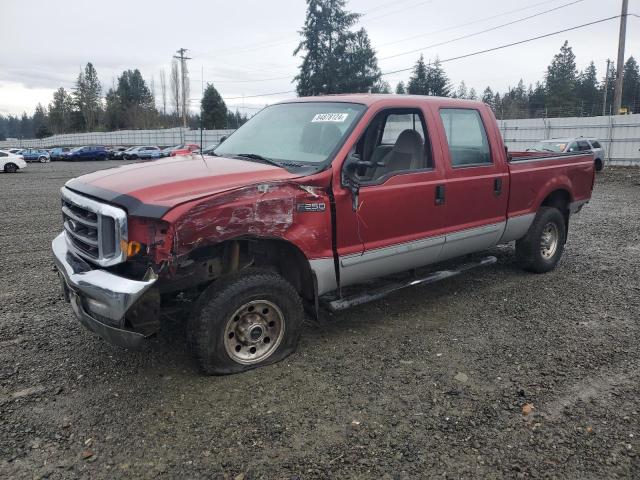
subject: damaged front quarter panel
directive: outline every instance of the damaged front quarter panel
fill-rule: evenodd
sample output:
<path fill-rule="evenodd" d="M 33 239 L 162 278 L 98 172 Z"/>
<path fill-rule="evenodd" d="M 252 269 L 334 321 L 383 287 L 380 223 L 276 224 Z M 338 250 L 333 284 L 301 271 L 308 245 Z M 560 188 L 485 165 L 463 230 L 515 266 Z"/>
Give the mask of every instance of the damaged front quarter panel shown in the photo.
<path fill-rule="evenodd" d="M 167 262 L 172 271 L 189 260 L 193 252 L 233 239 L 246 238 L 280 239 L 294 244 L 308 258 L 332 257 L 329 197 L 322 188 L 287 181 L 255 184 L 176 207 L 163 218 L 169 225 L 166 242 L 156 250 L 156 261 Z"/>

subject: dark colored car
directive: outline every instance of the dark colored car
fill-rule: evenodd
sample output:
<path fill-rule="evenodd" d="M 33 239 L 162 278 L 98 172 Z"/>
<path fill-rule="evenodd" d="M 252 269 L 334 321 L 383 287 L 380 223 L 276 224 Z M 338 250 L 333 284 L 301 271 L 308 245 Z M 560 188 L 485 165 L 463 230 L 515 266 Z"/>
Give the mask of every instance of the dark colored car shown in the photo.
<path fill-rule="evenodd" d="M 122 159 L 124 158 L 123 153 L 129 148 L 127 147 L 111 147 L 107 149 L 108 158 L 111 159 Z"/>
<path fill-rule="evenodd" d="M 108 152 L 104 146 L 85 146 L 81 147 L 78 147 L 74 149 L 67 153 L 64 157 L 65 160 L 73 161 L 86 160 L 106 160 L 108 157 Z"/>
<path fill-rule="evenodd" d="M 69 147 L 57 147 L 50 150 L 50 160 L 52 161 L 56 161 L 63 160 L 68 152 L 70 152 L 71 148 Z"/>

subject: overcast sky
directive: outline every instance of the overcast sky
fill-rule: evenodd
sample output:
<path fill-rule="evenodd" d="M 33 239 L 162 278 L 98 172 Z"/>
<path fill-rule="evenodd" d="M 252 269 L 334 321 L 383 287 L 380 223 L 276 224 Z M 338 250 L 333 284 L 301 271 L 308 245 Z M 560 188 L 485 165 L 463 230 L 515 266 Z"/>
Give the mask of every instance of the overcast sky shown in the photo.
<path fill-rule="evenodd" d="M 72 88 L 79 71 L 89 61 L 94 62 L 105 92 L 124 69 L 139 68 L 147 80 L 155 78 L 156 98 L 160 98 L 159 73 L 163 68 L 168 72 L 172 56 L 179 47 L 189 48 L 192 108 L 197 110 L 203 73 L 205 82 L 213 82 L 231 108 L 240 107 L 249 113 L 266 104 L 292 96 L 288 93 L 255 97 L 262 94 L 295 90 L 293 79 L 301 60 L 291 55 L 299 40 L 298 31 L 305 20 L 305 0 L 239 0 L 229 1 L 179 0 L 110 0 L 106 2 L 83 0 L 0 0 L 0 46 L 0 114 L 32 112 L 38 102 L 47 105 L 57 87 Z M 365 27 L 377 52 L 381 71 L 386 72 L 412 66 L 422 50 L 426 59 L 447 59 L 620 14 L 620 0 L 349 0 L 348 9 L 364 14 L 359 23 Z M 448 62 L 443 65 L 454 86 L 463 80 L 480 93 L 487 85 L 502 92 L 522 79 L 528 84 L 542 79 L 547 66 L 565 39 L 569 41 L 577 58 L 578 68 L 583 68 L 591 59 L 596 63 L 599 77 L 603 77 L 607 58 L 616 59 L 619 19 L 606 22 L 493 52 Z M 640 56 L 640 18 L 629 16 L 626 55 Z M 563 8 L 495 30 L 434 47 L 428 47 L 571 3 Z M 409 72 L 384 76 L 394 89 L 397 82 L 408 78 Z M 629 0 L 629 12 L 640 14 L 640 0 Z"/>

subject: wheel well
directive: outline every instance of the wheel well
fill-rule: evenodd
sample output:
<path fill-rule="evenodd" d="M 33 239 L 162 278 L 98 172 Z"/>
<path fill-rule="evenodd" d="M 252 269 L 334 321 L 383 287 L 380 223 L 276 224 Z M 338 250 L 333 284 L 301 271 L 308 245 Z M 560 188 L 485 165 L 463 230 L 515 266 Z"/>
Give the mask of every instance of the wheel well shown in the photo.
<path fill-rule="evenodd" d="M 304 254 L 298 247 L 284 240 L 247 237 L 224 241 L 212 246 L 199 248 L 189 254 L 189 258 L 193 261 L 193 265 L 200 265 L 205 271 L 190 274 L 194 283 L 202 283 L 210 281 L 246 267 L 254 267 L 266 269 L 276 272 L 288 281 L 303 298 L 311 301 L 315 300 L 315 290 L 313 276 L 309 262 Z"/>
<path fill-rule="evenodd" d="M 545 198 L 541 204 L 541 206 L 555 207 L 562 213 L 565 219 L 565 223 L 568 229 L 569 216 L 570 214 L 570 205 L 571 199 L 570 195 L 568 191 L 563 189 L 559 189 L 552 192 Z"/>

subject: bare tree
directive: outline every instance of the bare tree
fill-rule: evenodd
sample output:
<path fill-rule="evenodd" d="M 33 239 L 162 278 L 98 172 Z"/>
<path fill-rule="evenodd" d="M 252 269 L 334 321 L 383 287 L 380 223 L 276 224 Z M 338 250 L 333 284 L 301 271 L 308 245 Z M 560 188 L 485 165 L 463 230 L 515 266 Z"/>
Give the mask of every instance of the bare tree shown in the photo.
<path fill-rule="evenodd" d="M 175 106 L 175 113 L 176 117 L 179 117 L 181 112 L 180 105 L 182 100 L 181 93 L 181 89 L 180 72 L 178 62 L 175 60 L 173 60 L 171 66 L 170 78 L 170 82 L 172 105 Z"/>
<path fill-rule="evenodd" d="M 160 69 L 160 87 L 161 93 L 162 111 L 163 115 L 166 115 L 167 107 L 167 101 L 166 78 L 166 74 L 164 69 Z"/>
<path fill-rule="evenodd" d="M 184 94 L 183 103 L 183 108 L 186 113 L 186 116 L 188 120 L 189 113 L 190 107 L 189 109 L 190 99 L 190 84 L 188 67 L 186 62 L 184 62 L 184 66 L 183 77 L 182 81 L 184 82 L 183 89 L 183 96 Z"/>

